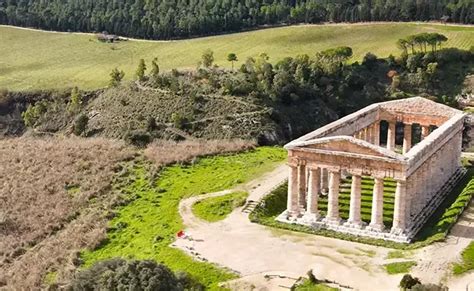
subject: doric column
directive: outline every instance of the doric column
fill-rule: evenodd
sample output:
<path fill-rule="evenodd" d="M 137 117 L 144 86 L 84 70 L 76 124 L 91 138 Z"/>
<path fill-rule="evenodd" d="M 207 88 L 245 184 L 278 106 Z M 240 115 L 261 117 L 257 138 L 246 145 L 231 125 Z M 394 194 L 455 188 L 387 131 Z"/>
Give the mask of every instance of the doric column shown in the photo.
<path fill-rule="evenodd" d="M 367 126 L 365 129 L 364 127 L 361 131 L 361 139 L 363 140 L 367 140 Z"/>
<path fill-rule="evenodd" d="M 321 171 L 321 192 L 326 193 L 328 193 L 328 179 L 329 181 L 328 174 L 328 170 L 326 168 L 322 168 Z"/>
<path fill-rule="evenodd" d="M 302 164 L 298 165 L 298 184 L 299 190 L 298 195 L 299 193 L 299 206 L 300 208 L 304 208 L 306 204 L 306 181 L 307 177 L 306 168 L 305 164 Z"/>
<path fill-rule="evenodd" d="M 412 143 L 412 125 L 410 124 L 405 124 L 404 126 L 404 130 L 403 149 L 403 154 L 405 154 L 411 149 Z"/>
<path fill-rule="evenodd" d="M 379 177 L 374 178 L 375 181 L 373 191 L 372 207 L 370 227 L 373 230 L 381 231 L 384 227 L 383 220 L 383 201 L 384 183 L 383 178 Z"/>
<path fill-rule="evenodd" d="M 340 171 L 330 170 L 329 175 L 329 185 L 328 204 L 328 208 L 327 215 L 325 219 L 327 222 L 334 223 L 340 223 L 339 210 L 339 203 L 338 199 L 339 197 L 340 175 Z"/>
<path fill-rule="evenodd" d="M 362 225 L 361 216 L 361 176 L 359 175 L 352 175 L 351 190 L 350 203 L 350 207 L 349 218 L 347 224 L 350 226 L 360 227 Z"/>
<path fill-rule="evenodd" d="M 371 125 L 367 127 L 366 141 L 370 143 L 373 143 L 373 126 Z"/>
<path fill-rule="evenodd" d="M 422 140 L 426 138 L 429 134 L 429 125 L 422 125 L 421 128 L 422 129 L 421 134 L 421 138 Z"/>
<path fill-rule="evenodd" d="M 406 208 L 405 210 L 406 204 L 406 185 L 405 181 L 397 181 L 395 196 L 394 213 L 393 222 L 392 233 L 401 233 L 405 231 L 406 227 Z"/>
<path fill-rule="evenodd" d="M 307 214 L 318 216 L 318 198 L 320 190 L 320 184 L 321 180 L 320 169 L 318 168 L 309 168 L 308 189 L 307 210 Z"/>
<path fill-rule="evenodd" d="M 380 122 L 378 121 L 377 120 L 374 124 L 374 130 L 373 128 L 374 134 L 374 144 L 378 146 L 380 145 Z"/>
<path fill-rule="evenodd" d="M 396 126 L 395 122 L 390 121 L 388 126 L 387 139 L 387 149 L 393 151 L 395 148 L 395 136 Z"/>
<path fill-rule="evenodd" d="M 290 215 L 294 215 L 298 214 L 299 210 L 298 203 L 299 192 L 298 183 L 298 170 L 297 166 L 293 165 L 289 165 L 288 191 L 287 206 L 287 211 L 288 211 Z"/>

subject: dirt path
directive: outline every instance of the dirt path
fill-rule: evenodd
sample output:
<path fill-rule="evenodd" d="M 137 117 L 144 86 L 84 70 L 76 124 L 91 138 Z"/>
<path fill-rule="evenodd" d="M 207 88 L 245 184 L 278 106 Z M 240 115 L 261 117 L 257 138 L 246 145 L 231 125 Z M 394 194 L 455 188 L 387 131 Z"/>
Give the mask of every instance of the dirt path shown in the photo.
<path fill-rule="evenodd" d="M 408 260 L 418 261 L 418 265 L 412 272 L 424 282 L 447 282 L 451 290 L 466 290 L 465 286 L 474 279 L 470 275 L 455 279 L 447 278 L 445 274 L 449 271 L 451 262 L 456 261 L 461 251 L 471 239 L 450 235 L 445 243 L 438 243 L 422 249 L 411 252 L 409 259 L 386 260 L 387 255 L 390 249 L 324 237 L 269 228 L 249 222 L 247 215 L 238 208 L 224 220 L 216 223 L 209 223 L 194 216 L 191 210 L 192 204 L 199 200 L 231 193 L 233 189 L 194 197 L 181 201 L 179 211 L 187 228 L 186 231 L 194 240 L 179 239 L 173 245 L 202 260 L 207 260 L 229 268 L 239 273 L 243 277 L 236 281 L 234 287 L 244 289 L 252 284 L 259 290 L 283 290 L 292 285 L 297 278 L 304 275 L 309 269 L 313 269 L 316 277 L 333 281 L 361 290 L 374 290 L 374 285 L 379 290 L 399 290 L 397 287 L 402 275 L 388 275 L 381 265 L 390 262 Z M 240 188 L 249 191 L 249 200 L 259 200 L 277 186 L 284 182 L 287 176 L 287 167 L 283 165 Z M 457 226 L 458 228 L 465 222 L 473 223 L 468 216 L 474 209 L 471 207 Z M 466 230 L 468 235 L 473 235 L 470 231 Z M 455 227 L 452 233 L 457 233 Z"/>

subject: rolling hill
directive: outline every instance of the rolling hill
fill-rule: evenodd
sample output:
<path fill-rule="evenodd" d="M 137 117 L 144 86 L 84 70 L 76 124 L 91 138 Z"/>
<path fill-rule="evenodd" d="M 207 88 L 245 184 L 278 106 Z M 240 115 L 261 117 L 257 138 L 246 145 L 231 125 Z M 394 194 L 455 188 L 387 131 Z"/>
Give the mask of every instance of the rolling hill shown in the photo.
<path fill-rule="evenodd" d="M 287 56 L 302 54 L 312 55 L 318 51 L 337 46 L 349 46 L 353 48 L 354 54 L 353 60 L 359 60 L 369 51 L 383 57 L 393 54 L 400 54 L 395 42 L 400 38 L 422 32 L 439 32 L 450 38 L 445 46 L 467 49 L 474 45 L 474 27 L 431 24 L 407 23 L 372 23 L 370 24 L 351 24 L 305 25 L 275 28 L 226 35 L 174 41 L 155 41 L 131 40 L 113 44 L 98 42 L 93 34 L 58 33 L 24 29 L 0 25 L 0 88 L 11 90 L 59 89 L 75 86 L 85 89 L 93 89 L 104 87 L 107 83 L 110 71 L 116 67 L 125 71 L 127 80 L 132 78 L 139 60 L 143 57 L 149 64 L 153 58 L 157 57 L 162 70 L 168 70 L 174 68 L 194 68 L 199 60 L 204 49 L 212 49 L 215 53 L 216 63 L 221 66 L 231 67 L 226 58 L 228 53 L 235 52 L 239 58 L 238 66 L 248 57 L 257 55 L 265 51 L 270 57 L 270 61 L 275 62 Z"/>

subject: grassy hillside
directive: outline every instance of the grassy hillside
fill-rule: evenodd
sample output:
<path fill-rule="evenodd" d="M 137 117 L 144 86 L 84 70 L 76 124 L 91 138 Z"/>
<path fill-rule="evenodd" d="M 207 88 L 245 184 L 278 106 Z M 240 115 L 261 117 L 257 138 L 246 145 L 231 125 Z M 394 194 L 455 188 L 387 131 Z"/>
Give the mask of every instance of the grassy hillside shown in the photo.
<path fill-rule="evenodd" d="M 388 23 L 380 24 L 330 25 L 297 26 L 269 29 L 228 35 L 176 41 L 131 41 L 114 44 L 99 43 L 93 35 L 43 32 L 0 26 L 0 88 L 15 90 L 58 88 L 77 86 L 86 89 L 98 88 L 106 85 L 109 73 L 114 67 L 119 67 L 127 73 L 126 78 L 132 78 L 139 59 L 143 58 L 149 62 L 157 56 L 161 67 L 165 70 L 177 67 L 182 68 L 194 68 L 204 50 L 210 48 L 214 50 L 217 63 L 222 66 L 231 66 L 226 60 L 227 53 L 234 52 L 240 57 L 237 66 L 248 57 L 264 52 L 269 54 L 273 62 L 287 56 L 305 53 L 311 55 L 320 50 L 343 45 L 352 47 L 354 51 L 354 59 L 359 60 L 368 50 L 380 56 L 400 53 L 395 44 L 398 39 L 420 32 L 438 32 L 447 36 L 449 40 L 446 46 L 457 47 L 467 49 L 474 45 L 474 27 L 463 27 L 408 23 Z"/>

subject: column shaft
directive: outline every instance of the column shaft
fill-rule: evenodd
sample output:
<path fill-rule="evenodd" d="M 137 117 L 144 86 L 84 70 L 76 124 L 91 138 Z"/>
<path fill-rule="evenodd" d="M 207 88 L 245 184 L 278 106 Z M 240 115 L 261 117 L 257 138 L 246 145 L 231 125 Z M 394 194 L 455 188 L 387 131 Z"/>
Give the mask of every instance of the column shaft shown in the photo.
<path fill-rule="evenodd" d="M 380 122 L 378 121 L 377 120 L 374 124 L 374 144 L 376 145 L 380 145 Z"/>
<path fill-rule="evenodd" d="M 403 181 L 397 181 L 395 196 L 394 214 L 392 232 L 399 233 L 405 231 L 406 227 L 406 208 L 405 210 L 406 204 L 406 183 Z"/>
<path fill-rule="evenodd" d="M 388 130 L 387 135 L 387 149 L 393 151 L 395 148 L 395 136 L 396 126 L 395 122 L 389 122 Z"/>
<path fill-rule="evenodd" d="M 330 171 L 329 176 L 329 185 L 328 206 L 328 210 L 326 219 L 331 222 L 338 222 L 340 221 L 339 212 L 339 204 L 338 200 L 339 196 L 340 176 L 340 172 L 336 171 Z"/>
<path fill-rule="evenodd" d="M 350 209 L 348 222 L 353 225 L 358 226 L 362 225 L 361 224 L 361 176 L 359 175 L 353 175 L 352 178 L 351 188 L 350 205 Z"/>
<path fill-rule="evenodd" d="M 318 198 L 320 190 L 320 184 L 321 180 L 320 169 L 318 168 L 315 169 L 311 168 L 310 170 L 309 168 L 308 189 L 307 209 L 307 213 L 312 214 L 318 214 Z"/>
<path fill-rule="evenodd" d="M 382 230 L 384 226 L 383 223 L 383 201 L 384 183 L 383 178 L 377 178 L 373 179 L 375 180 L 373 191 L 372 207 L 370 227 L 374 230 Z"/>
<path fill-rule="evenodd" d="M 303 209 L 306 205 L 306 181 L 307 177 L 306 166 L 304 165 L 299 165 L 298 168 L 298 174 L 299 200 L 299 207 Z"/>
<path fill-rule="evenodd" d="M 403 149 L 403 154 L 405 154 L 411 149 L 412 143 L 412 128 L 411 124 L 405 124 L 404 129 Z"/>
<path fill-rule="evenodd" d="M 421 135 L 422 139 L 421 137 L 422 140 L 426 138 L 429 134 L 429 125 L 422 125 L 422 130 Z"/>
<path fill-rule="evenodd" d="M 298 204 L 298 196 L 299 191 L 298 186 L 298 170 L 296 166 L 289 165 L 288 191 L 287 209 L 290 214 L 294 214 L 298 213 L 299 209 Z"/>

